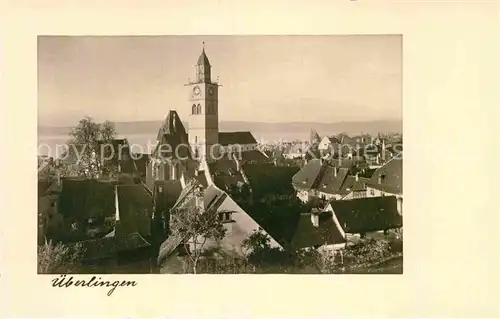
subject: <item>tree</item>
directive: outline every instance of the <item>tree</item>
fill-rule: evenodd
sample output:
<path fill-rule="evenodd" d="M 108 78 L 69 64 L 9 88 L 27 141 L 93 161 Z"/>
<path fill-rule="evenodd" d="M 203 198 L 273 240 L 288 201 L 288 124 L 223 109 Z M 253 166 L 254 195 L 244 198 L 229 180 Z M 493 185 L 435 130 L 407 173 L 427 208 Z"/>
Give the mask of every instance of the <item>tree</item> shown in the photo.
<path fill-rule="evenodd" d="M 113 168 L 112 161 L 108 160 L 115 155 L 111 153 L 116 151 L 110 142 L 116 137 L 116 132 L 114 126 L 111 122 L 107 121 L 101 124 L 95 123 L 91 117 L 85 117 L 79 121 L 78 125 L 70 132 L 70 140 L 69 145 L 75 149 L 69 151 L 76 152 L 78 162 L 77 169 L 77 175 L 84 176 L 88 178 L 97 178 L 107 174 L 112 175 L 116 168 Z"/>
<path fill-rule="evenodd" d="M 85 249 L 80 244 L 76 244 L 69 246 L 64 245 L 61 243 L 53 244 L 51 240 L 41 245 L 38 246 L 38 273 L 43 274 L 68 273 L 74 273 L 78 271 L 80 267 L 80 261 Z"/>
<path fill-rule="evenodd" d="M 194 188 L 193 195 L 196 203 L 195 207 L 181 207 L 171 211 L 170 227 L 172 236 L 178 236 L 187 240 L 189 245 L 184 245 L 185 249 L 193 271 L 196 275 L 198 262 L 200 258 L 203 254 L 208 240 L 212 240 L 218 242 L 224 238 L 226 231 L 219 216 L 222 212 L 218 212 L 210 208 L 205 209 L 203 199 L 203 190 L 200 185 Z"/>
<path fill-rule="evenodd" d="M 270 242 L 270 237 L 266 234 L 260 231 L 258 231 L 253 233 L 243 241 L 242 246 L 244 249 L 248 251 L 247 260 L 253 265 L 257 267 L 266 268 L 278 266 L 279 267 L 284 267 L 289 266 L 290 260 L 289 255 L 287 252 L 280 249 L 271 247 Z"/>

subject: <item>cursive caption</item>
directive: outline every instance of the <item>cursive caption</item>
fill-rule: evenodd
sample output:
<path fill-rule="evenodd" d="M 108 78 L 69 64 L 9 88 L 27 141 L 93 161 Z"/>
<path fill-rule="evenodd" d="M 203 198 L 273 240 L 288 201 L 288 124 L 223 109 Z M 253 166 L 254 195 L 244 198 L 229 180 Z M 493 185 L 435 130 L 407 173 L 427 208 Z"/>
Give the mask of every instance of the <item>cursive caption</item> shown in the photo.
<path fill-rule="evenodd" d="M 52 279 L 52 287 L 62 288 L 77 287 L 93 288 L 98 287 L 112 287 L 107 293 L 108 296 L 111 296 L 117 287 L 135 287 L 138 283 L 135 281 L 125 281 L 127 280 L 120 281 L 118 280 L 114 281 L 104 280 L 100 277 L 93 276 L 88 280 L 76 280 L 73 276 L 61 275 L 59 277 Z"/>

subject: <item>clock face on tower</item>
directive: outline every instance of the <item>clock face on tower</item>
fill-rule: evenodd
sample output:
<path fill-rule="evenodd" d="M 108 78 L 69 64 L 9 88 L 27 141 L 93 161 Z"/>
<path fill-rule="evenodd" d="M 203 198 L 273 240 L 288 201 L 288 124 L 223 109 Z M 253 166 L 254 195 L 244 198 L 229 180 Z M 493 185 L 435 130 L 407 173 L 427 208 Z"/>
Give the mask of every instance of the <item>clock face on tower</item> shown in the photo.
<path fill-rule="evenodd" d="M 211 87 L 208 89 L 208 93 L 210 96 L 213 95 L 213 87 Z"/>
<path fill-rule="evenodd" d="M 197 86 L 196 85 L 193 89 L 193 92 L 194 96 L 199 96 L 201 93 L 201 89 Z"/>

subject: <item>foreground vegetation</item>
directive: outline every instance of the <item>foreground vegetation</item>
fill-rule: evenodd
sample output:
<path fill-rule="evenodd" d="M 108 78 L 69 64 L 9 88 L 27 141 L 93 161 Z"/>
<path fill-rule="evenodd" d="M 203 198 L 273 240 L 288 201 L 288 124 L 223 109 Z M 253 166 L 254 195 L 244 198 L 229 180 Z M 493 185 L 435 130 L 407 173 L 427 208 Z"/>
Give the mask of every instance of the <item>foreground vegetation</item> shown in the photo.
<path fill-rule="evenodd" d="M 403 260 L 402 243 L 401 239 L 378 239 L 371 238 L 364 239 L 341 250 L 335 251 L 302 250 L 292 253 L 270 248 L 267 244 L 255 247 L 252 253 L 245 257 L 234 256 L 222 253 L 214 257 L 200 259 L 197 266 L 196 273 L 215 274 L 355 274 L 374 273 L 399 274 L 403 272 L 402 264 Z M 189 260 L 185 260 L 184 273 L 193 273 Z M 253 244 L 247 242 L 247 246 Z"/>

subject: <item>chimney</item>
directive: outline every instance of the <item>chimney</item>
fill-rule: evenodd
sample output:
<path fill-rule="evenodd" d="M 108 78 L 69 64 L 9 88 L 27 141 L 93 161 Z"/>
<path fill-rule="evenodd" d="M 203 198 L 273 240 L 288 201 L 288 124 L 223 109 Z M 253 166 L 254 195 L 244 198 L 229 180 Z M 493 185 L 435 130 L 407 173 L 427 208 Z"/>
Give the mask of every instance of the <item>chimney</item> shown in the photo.
<path fill-rule="evenodd" d="M 176 162 L 172 162 L 171 165 L 171 176 L 170 180 L 175 180 L 177 179 L 176 172 L 177 174 L 176 168 L 177 170 L 177 164 Z"/>
<path fill-rule="evenodd" d="M 312 212 L 311 215 L 311 223 L 312 223 L 314 227 L 319 227 L 319 214 L 316 212 Z"/>
<path fill-rule="evenodd" d="M 400 215 L 402 215 L 402 204 L 403 198 L 401 197 L 397 197 L 397 210 Z"/>
<path fill-rule="evenodd" d="M 117 223 L 120 219 L 119 207 L 118 194 L 118 189 L 117 191 L 118 186 L 115 186 L 114 190 L 115 200 L 115 220 Z"/>

